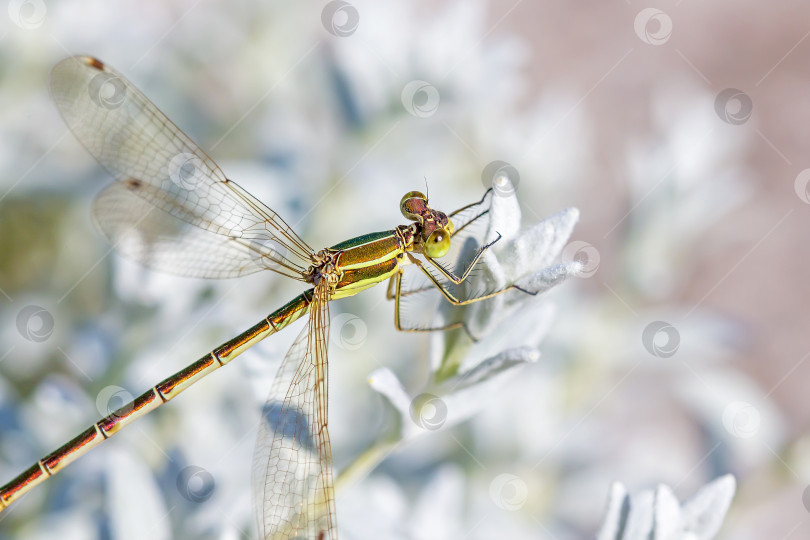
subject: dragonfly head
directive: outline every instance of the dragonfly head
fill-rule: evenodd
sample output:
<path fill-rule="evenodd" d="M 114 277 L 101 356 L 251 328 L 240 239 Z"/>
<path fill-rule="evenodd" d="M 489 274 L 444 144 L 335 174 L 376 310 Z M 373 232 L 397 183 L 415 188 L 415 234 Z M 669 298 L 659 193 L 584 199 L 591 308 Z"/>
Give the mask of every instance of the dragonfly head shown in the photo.
<path fill-rule="evenodd" d="M 404 195 L 399 206 L 404 217 L 415 222 L 418 226 L 417 242 L 421 245 L 424 252 L 428 257 L 437 258 L 443 257 L 449 250 L 454 229 L 454 225 L 445 213 L 429 207 L 427 197 L 419 191 L 411 191 Z"/>

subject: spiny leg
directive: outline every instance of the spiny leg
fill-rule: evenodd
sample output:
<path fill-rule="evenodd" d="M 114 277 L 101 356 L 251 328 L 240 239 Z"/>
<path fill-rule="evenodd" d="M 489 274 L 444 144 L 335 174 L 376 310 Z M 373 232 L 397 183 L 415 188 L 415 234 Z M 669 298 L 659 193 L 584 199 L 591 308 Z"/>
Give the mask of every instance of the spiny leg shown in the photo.
<path fill-rule="evenodd" d="M 398 331 L 409 332 L 421 332 L 444 331 L 460 328 L 462 328 L 473 341 L 477 341 L 477 339 L 471 332 L 465 322 L 457 322 L 435 327 L 413 327 L 407 328 L 402 325 L 400 313 L 401 299 L 403 295 L 401 291 L 402 285 L 402 279 L 403 271 L 400 269 L 391 279 L 388 289 L 395 288 L 394 301 L 395 299 L 394 312 L 394 319 L 395 327 Z"/>
<path fill-rule="evenodd" d="M 464 273 L 464 277 L 460 280 L 466 279 L 474 266 L 480 258 L 484 250 L 491 246 L 493 242 L 479 249 L 468 268 Z M 396 276 L 391 276 L 385 297 L 389 300 L 394 300 L 395 294 Z M 490 210 L 485 210 L 459 228 L 455 229 L 452 235 L 453 238 L 460 233 L 464 228 L 473 223 L 488 213 Z M 416 289 L 406 290 L 400 293 L 402 297 L 424 292 L 432 290 L 434 286 L 430 285 Z M 478 206 L 481 202 L 468 205 L 454 212 L 450 216 L 454 215 L 473 206 Z M 432 264 L 438 267 L 438 263 L 431 259 Z M 439 270 L 446 271 L 442 266 Z M 495 241 L 500 240 L 500 236 Z"/>
<path fill-rule="evenodd" d="M 500 233 L 497 238 L 492 242 L 478 249 L 471 262 L 460 278 L 437 263 L 434 259 L 430 258 L 425 255 L 426 259 L 450 280 L 457 284 L 462 283 L 469 275 L 482 255 L 484 251 L 490 247 L 501 238 Z M 386 297 L 389 300 L 393 300 L 395 295 L 396 283 L 397 275 L 391 277 L 387 288 Z M 400 296 L 406 296 L 427 291 L 432 290 L 433 286 L 427 286 L 416 289 L 400 291 Z"/>
<path fill-rule="evenodd" d="M 439 281 L 434 277 L 421 261 L 410 255 L 411 262 L 417 265 L 419 268 L 450 303 L 456 306 L 462 306 L 489 299 L 513 289 L 534 296 L 538 293 L 529 291 L 513 284 L 498 290 L 482 295 L 470 298 L 464 300 L 460 300 L 452 293 Z"/>
<path fill-rule="evenodd" d="M 393 298 L 395 302 L 394 316 L 396 329 L 405 332 L 419 332 L 442 331 L 462 328 L 472 341 L 478 341 L 478 337 L 474 335 L 465 322 L 461 321 L 437 327 L 415 327 L 407 328 L 402 325 L 401 318 L 401 298 L 406 294 L 419 291 L 408 291 L 402 294 L 402 269 L 390 279 L 388 289 L 396 289 Z M 425 273 L 434 285 L 442 294 L 447 301 L 456 306 L 464 306 L 475 302 L 492 298 L 513 289 L 534 296 L 538 293 L 530 291 L 516 285 L 511 285 L 499 290 L 480 296 L 464 300 L 460 300 L 430 274 L 420 261 L 414 259 L 414 263 Z M 423 291 L 428 289 L 419 289 Z"/>
<path fill-rule="evenodd" d="M 491 242 L 479 248 L 468 266 L 461 276 L 457 276 L 452 272 L 446 269 L 432 258 L 425 255 L 426 260 L 436 268 L 449 280 L 456 284 L 461 284 L 468 276 L 484 252 L 503 237 L 498 232 L 498 237 Z M 422 269 L 421 263 L 417 263 L 421 267 Z M 412 262 L 416 259 L 411 258 Z"/>
<path fill-rule="evenodd" d="M 461 225 L 456 228 L 451 236 L 455 236 L 469 226 L 475 222 L 489 213 L 489 209 L 483 211 L 473 218 Z M 451 215 L 447 217 L 453 217 Z"/>
<path fill-rule="evenodd" d="M 389 300 L 395 300 L 396 296 L 397 280 L 397 276 L 395 275 L 390 278 L 388 288 L 387 286 L 386 299 Z M 400 297 L 404 297 L 433 290 L 436 288 L 431 284 L 420 288 L 400 291 Z"/>
<path fill-rule="evenodd" d="M 447 216 L 452 218 L 452 217 L 466 210 L 475 206 L 481 205 L 489 194 L 493 191 L 493 188 L 488 188 L 485 192 L 480 201 L 473 203 L 469 204 L 454 211 Z"/>

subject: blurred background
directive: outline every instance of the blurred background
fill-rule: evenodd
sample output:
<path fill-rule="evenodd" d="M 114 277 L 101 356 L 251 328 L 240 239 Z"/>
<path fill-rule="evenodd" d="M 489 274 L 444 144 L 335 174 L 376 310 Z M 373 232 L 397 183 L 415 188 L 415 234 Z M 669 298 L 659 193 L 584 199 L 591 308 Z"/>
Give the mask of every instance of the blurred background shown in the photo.
<path fill-rule="evenodd" d="M 430 336 L 398 333 L 382 287 L 332 305 L 330 428 L 338 475 L 364 460 L 366 473 L 341 484 L 336 497 L 342 538 L 593 538 L 600 525 L 612 481 L 622 481 L 632 493 L 666 483 L 683 501 L 720 474 L 734 473 L 739 486 L 719 539 L 806 538 L 810 533 L 810 407 L 806 407 L 810 362 L 806 233 L 810 224 L 810 144 L 809 7 L 800 2 L 565 2 L 560 0 L 281 2 L 185 0 L 153 2 L 10 0 L 0 18 L 0 478 L 3 483 L 119 405 L 248 327 L 301 289 L 268 273 L 217 282 L 165 276 L 115 256 L 91 222 L 90 201 L 111 179 L 70 134 L 47 95 L 49 69 L 68 54 L 93 54 L 122 72 L 220 164 L 224 172 L 285 217 L 316 248 L 400 224 L 399 197 L 428 183 L 433 205 L 449 210 L 480 199 L 488 163 L 506 161 L 519 175 L 517 194 L 525 227 L 571 205 L 581 211 L 566 257 L 581 259 L 589 271 L 549 292 L 541 300 L 555 312 L 536 364 L 525 366 L 463 422 L 390 446 L 394 409 L 367 381 L 383 365 L 395 372 L 410 395 L 419 394 L 429 376 Z M 0 538 L 251 538 L 250 462 L 261 402 L 296 330 L 275 336 L 101 446 L 0 515 Z"/>

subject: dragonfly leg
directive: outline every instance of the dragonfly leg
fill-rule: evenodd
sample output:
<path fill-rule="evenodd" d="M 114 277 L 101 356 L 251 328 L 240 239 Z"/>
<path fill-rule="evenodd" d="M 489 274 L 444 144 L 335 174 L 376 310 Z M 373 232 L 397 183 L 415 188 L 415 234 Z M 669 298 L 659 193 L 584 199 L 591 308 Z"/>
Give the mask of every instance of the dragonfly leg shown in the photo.
<path fill-rule="evenodd" d="M 453 234 L 451 236 L 455 236 L 463 230 L 475 222 L 489 213 L 489 209 L 487 209 L 478 214 L 477 216 L 471 219 L 466 223 L 458 228 L 454 230 Z M 447 217 L 452 217 L 456 212 L 454 213 Z M 464 210 L 462 209 L 457 212 Z"/>
<path fill-rule="evenodd" d="M 389 282 L 386 293 L 386 300 L 395 300 L 397 295 L 397 291 L 399 288 L 399 296 L 402 297 L 434 290 L 432 285 L 416 289 L 401 291 L 401 285 L 397 286 L 397 275 L 393 275 L 389 280 Z"/>
<path fill-rule="evenodd" d="M 389 281 L 386 292 L 386 300 L 394 300 L 398 295 L 401 284 L 398 287 L 398 283 L 401 283 L 401 271 L 400 271 L 389 279 Z"/>
<path fill-rule="evenodd" d="M 462 328 L 473 341 L 477 341 L 477 338 L 471 332 L 465 322 L 456 322 L 441 326 L 431 327 L 405 327 L 402 323 L 400 313 L 401 298 L 408 292 L 402 294 L 402 269 L 390 278 L 389 289 L 395 288 L 394 301 L 395 299 L 394 314 L 394 320 L 395 326 L 398 331 L 409 332 L 421 332 L 444 331 L 460 328 Z"/>
<path fill-rule="evenodd" d="M 472 207 L 481 205 L 489 194 L 493 191 L 493 188 L 489 188 L 485 192 L 480 201 L 473 203 L 469 204 L 454 211 L 447 216 L 451 218 L 456 215 Z"/>
<path fill-rule="evenodd" d="M 432 258 L 425 255 L 426 260 L 434 266 L 438 270 L 449 280 L 456 284 L 461 284 L 467 277 L 485 251 L 502 238 L 499 232 L 498 237 L 491 242 L 479 248 L 468 266 L 461 276 L 457 276 L 452 272 L 446 269 Z"/>
<path fill-rule="evenodd" d="M 534 296 L 538 293 L 526 290 L 514 284 L 492 292 L 479 296 L 462 300 L 457 297 L 432 275 L 429 270 L 425 267 L 423 263 L 414 257 L 411 257 L 411 261 L 418 266 L 427 277 L 450 303 L 457 306 L 461 306 L 488 299 L 514 289 L 530 295 Z"/>
<path fill-rule="evenodd" d="M 437 263 L 434 259 L 429 259 L 433 265 L 437 267 L 443 274 L 453 276 L 453 277 L 448 277 L 456 283 L 464 281 L 485 250 L 500 239 L 500 234 L 497 239 L 491 243 L 479 249 L 469 266 L 461 278 L 455 278 L 458 282 L 453 279 L 455 276 Z M 394 300 L 395 294 L 396 276 L 392 276 L 390 280 L 386 295 L 387 300 Z M 487 214 L 490 210 L 485 210 L 472 219 L 464 225 L 454 231 L 453 236 L 455 236 L 465 228 Z M 417 289 L 408 290 L 400 292 L 402 297 L 432 290 L 433 286 L 427 286 Z M 480 202 L 474 203 L 457 210 L 448 216 L 452 216 L 462 211 L 474 206 L 480 205 L 492 189 L 490 188 Z"/>

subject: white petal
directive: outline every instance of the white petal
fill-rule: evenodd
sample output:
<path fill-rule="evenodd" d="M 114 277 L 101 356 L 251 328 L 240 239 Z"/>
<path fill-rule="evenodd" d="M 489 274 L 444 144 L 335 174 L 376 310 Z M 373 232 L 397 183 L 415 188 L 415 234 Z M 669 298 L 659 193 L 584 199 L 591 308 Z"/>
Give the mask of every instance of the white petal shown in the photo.
<path fill-rule="evenodd" d="M 482 277 L 488 285 L 490 290 L 497 290 L 505 287 L 510 284 L 512 275 L 508 268 L 504 267 L 499 259 L 492 250 L 487 250 L 480 259 L 483 266 L 486 270 L 485 277 Z"/>
<path fill-rule="evenodd" d="M 655 506 L 654 510 L 655 516 L 655 533 L 654 540 L 678 540 L 678 535 L 681 530 L 681 512 L 679 503 L 671 488 L 665 485 L 661 485 L 656 489 L 655 498 Z"/>
<path fill-rule="evenodd" d="M 534 363 L 538 361 L 540 357 L 540 352 L 534 347 L 523 346 L 505 350 L 499 354 L 480 363 L 468 371 L 446 382 L 451 386 L 458 390 L 478 384 L 502 373 L 528 363 Z"/>
<path fill-rule="evenodd" d="M 411 399 L 394 372 L 388 368 L 380 368 L 371 374 L 368 381 L 371 387 L 376 391 L 386 397 L 397 410 L 406 418 L 410 415 L 410 409 Z"/>
<path fill-rule="evenodd" d="M 502 306 L 500 311 L 494 312 L 487 320 L 482 322 L 484 316 L 481 312 L 482 319 L 476 319 L 472 327 L 475 332 L 480 332 L 483 337 L 471 346 L 462 362 L 461 371 L 467 371 L 489 358 L 497 355 L 506 349 L 524 346 L 528 347 L 537 348 L 547 332 L 556 314 L 556 305 L 540 297 L 528 295 L 520 295 L 528 297 L 526 301 L 518 305 Z"/>
<path fill-rule="evenodd" d="M 698 540 L 710 540 L 717 534 L 728 510 L 736 489 L 736 481 L 732 475 L 726 475 L 705 486 L 683 506 L 683 517 L 686 531 L 693 533 Z"/>
<path fill-rule="evenodd" d="M 476 370 L 458 375 L 424 391 L 426 395 L 436 399 L 433 406 L 441 409 L 441 423 L 438 429 L 446 429 L 463 421 L 479 413 L 483 408 L 493 406 L 504 392 L 512 377 L 527 364 L 539 358 L 539 352 L 528 346 L 509 350 L 480 364 L 480 371 Z M 415 426 L 415 422 L 406 422 Z"/>
<path fill-rule="evenodd" d="M 627 523 L 627 528 L 623 540 L 647 540 L 653 528 L 654 510 L 654 495 L 652 491 L 647 490 L 636 494 L 631 497 L 631 509 Z"/>
<path fill-rule="evenodd" d="M 543 268 L 551 264 L 559 255 L 568 241 L 575 225 L 579 218 L 579 211 L 575 208 L 567 208 L 556 213 L 523 231 L 513 241 L 506 241 L 502 240 L 495 246 L 499 261 L 513 280 L 519 279 L 526 274 Z"/>
<path fill-rule="evenodd" d="M 570 277 L 575 277 L 582 269 L 582 263 L 576 261 L 560 264 L 548 267 L 539 272 L 523 278 L 516 282 L 516 285 L 533 294 L 537 294 L 542 293 L 559 284 Z"/>
<path fill-rule="evenodd" d="M 612 485 L 603 524 L 597 536 L 597 540 L 623 540 L 623 525 L 626 521 L 630 510 L 630 500 L 626 489 L 623 484 L 617 482 Z"/>
<path fill-rule="evenodd" d="M 499 233 L 502 237 L 500 242 L 508 242 L 517 235 L 520 229 L 521 221 L 521 211 L 515 193 L 508 196 L 493 194 L 489 215 L 490 215 L 490 221 L 486 239 L 487 242 L 493 242 L 498 236 Z"/>

